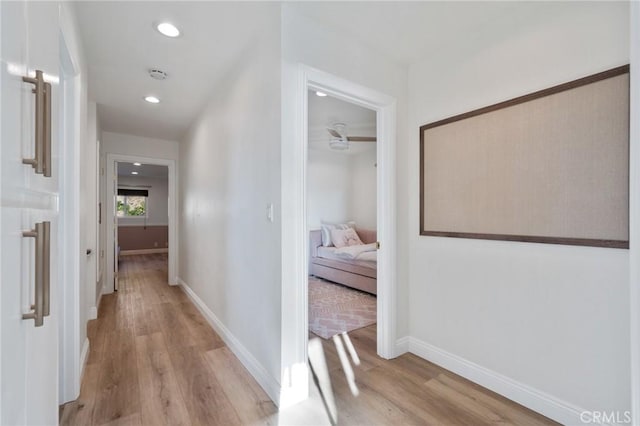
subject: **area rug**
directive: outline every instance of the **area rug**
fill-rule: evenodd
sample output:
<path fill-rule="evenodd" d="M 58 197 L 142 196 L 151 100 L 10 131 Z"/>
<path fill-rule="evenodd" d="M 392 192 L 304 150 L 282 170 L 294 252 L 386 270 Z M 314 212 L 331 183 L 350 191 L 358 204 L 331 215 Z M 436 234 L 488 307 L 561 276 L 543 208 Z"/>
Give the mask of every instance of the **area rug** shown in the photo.
<path fill-rule="evenodd" d="M 377 310 L 375 296 L 313 277 L 309 277 L 309 328 L 311 332 L 323 338 L 327 339 L 337 334 L 354 330 L 376 323 Z"/>

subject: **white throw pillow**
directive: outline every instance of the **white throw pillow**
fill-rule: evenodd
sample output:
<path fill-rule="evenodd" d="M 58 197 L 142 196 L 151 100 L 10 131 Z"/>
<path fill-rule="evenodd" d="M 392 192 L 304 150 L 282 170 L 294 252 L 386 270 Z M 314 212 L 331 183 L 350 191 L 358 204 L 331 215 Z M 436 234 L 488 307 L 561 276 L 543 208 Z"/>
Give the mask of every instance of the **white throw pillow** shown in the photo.
<path fill-rule="evenodd" d="M 342 248 L 348 246 L 363 245 L 363 244 L 354 228 L 349 228 L 344 230 L 340 229 L 331 229 L 331 238 L 334 245 L 338 248 Z"/>
<path fill-rule="evenodd" d="M 321 227 L 322 245 L 325 247 L 329 247 L 334 245 L 331 239 L 331 229 L 339 229 L 343 230 L 351 228 L 355 229 L 355 221 L 350 221 L 345 223 L 332 223 L 322 222 Z"/>

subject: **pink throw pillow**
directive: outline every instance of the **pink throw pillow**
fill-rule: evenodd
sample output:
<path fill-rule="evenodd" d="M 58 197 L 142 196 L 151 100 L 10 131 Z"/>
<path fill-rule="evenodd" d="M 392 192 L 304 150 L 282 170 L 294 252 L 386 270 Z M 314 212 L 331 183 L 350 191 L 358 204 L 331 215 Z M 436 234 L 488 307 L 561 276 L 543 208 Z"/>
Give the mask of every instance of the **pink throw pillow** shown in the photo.
<path fill-rule="evenodd" d="M 335 247 L 340 248 L 347 246 L 359 245 L 363 244 L 355 230 L 351 228 L 342 230 L 338 229 L 331 229 L 331 239 Z"/>

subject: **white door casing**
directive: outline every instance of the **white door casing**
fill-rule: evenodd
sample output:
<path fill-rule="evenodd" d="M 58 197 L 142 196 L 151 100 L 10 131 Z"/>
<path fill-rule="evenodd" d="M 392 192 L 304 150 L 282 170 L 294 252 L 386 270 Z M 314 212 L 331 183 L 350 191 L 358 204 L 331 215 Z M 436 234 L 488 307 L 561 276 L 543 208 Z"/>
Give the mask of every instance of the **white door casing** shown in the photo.
<path fill-rule="evenodd" d="M 113 179 L 108 181 L 109 188 L 112 190 L 113 198 L 113 209 L 109 209 L 109 224 L 113 226 L 112 230 L 113 242 L 108 248 L 113 254 L 114 261 L 112 270 L 114 278 L 108 282 L 113 282 L 114 291 L 118 290 L 119 259 L 118 222 L 116 204 L 118 185 L 118 165 L 116 160 L 111 164 L 107 165 L 113 173 Z"/>
<path fill-rule="evenodd" d="M 288 225 L 282 227 L 282 364 L 283 374 L 280 407 L 285 407 L 306 398 L 308 394 L 307 354 L 308 334 L 308 272 L 309 230 L 307 225 L 306 196 L 306 176 L 308 141 L 308 90 L 319 90 L 339 99 L 376 111 L 377 120 L 377 231 L 381 245 L 378 255 L 378 307 L 377 317 L 378 331 L 377 354 L 388 359 L 396 356 L 396 228 L 395 188 L 396 180 L 395 160 L 396 144 L 396 102 L 395 98 L 299 63 L 296 71 L 295 90 L 287 94 L 296 100 L 288 117 L 285 113 L 283 121 L 295 116 L 292 134 L 283 130 L 283 138 L 287 143 L 283 146 L 282 169 L 282 222 Z"/>
<path fill-rule="evenodd" d="M 168 276 L 169 285 L 178 285 L 177 270 L 178 266 L 177 261 L 177 196 L 176 192 L 177 184 L 177 166 L 175 160 L 162 159 L 109 153 L 106 156 L 106 193 L 103 220 L 106 220 L 106 269 L 104 273 L 105 279 L 102 292 L 106 294 L 114 292 L 114 272 L 118 266 L 115 257 L 115 249 L 117 228 L 115 218 L 115 201 L 117 190 L 116 178 L 118 173 L 114 165 L 118 162 L 139 162 L 145 164 L 168 166 L 168 225 L 169 230 L 168 241 L 169 245 Z"/>
<path fill-rule="evenodd" d="M 80 332 L 81 327 L 80 266 L 81 256 L 80 233 L 80 139 L 79 124 L 81 120 L 80 115 L 79 101 L 81 86 L 79 67 L 69 48 L 70 42 L 65 39 L 65 32 L 63 27 L 60 42 L 60 71 L 61 89 L 59 107 L 63 114 L 60 131 L 61 153 L 66 165 L 60 170 L 61 186 L 60 208 L 61 220 L 61 235 L 59 247 L 62 269 L 59 280 L 64 284 L 61 288 L 59 299 L 60 307 L 62 312 L 59 330 L 60 368 L 60 391 L 59 400 L 60 404 L 76 399 L 79 394 L 82 371 Z"/>

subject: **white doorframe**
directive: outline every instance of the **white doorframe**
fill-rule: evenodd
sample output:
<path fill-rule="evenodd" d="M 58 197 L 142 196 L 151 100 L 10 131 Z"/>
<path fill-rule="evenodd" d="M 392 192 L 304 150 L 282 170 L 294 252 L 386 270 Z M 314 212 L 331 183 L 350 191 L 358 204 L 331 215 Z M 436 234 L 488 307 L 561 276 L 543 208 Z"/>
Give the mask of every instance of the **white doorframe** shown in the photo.
<path fill-rule="evenodd" d="M 59 248 L 61 268 L 59 274 L 60 289 L 59 302 L 60 310 L 59 335 L 60 341 L 59 352 L 59 402 L 64 403 L 75 399 L 79 396 L 82 371 L 80 332 L 80 311 L 81 307 L 80 294 L 80 219 L 79 214 L 80 186 L 80 131 L 81 77 L 78 71 L 79 67 L 72 56 L 63 30 L 60 34 L 60 65 L 61 71 L 60 80 L 61 84 L 59 109 L 62 113 L 60 118 L 61 122 L 58 140 L 61 144 L 58 165 L 60 172 L 60 231 Z"/>
<path fill-rule="evenodd" d="M 631 374 L 631 396 L 632 424 L 640 425 L 640 123 L 639 119 L 640 115 L 640 3 L 631 1 L 630 26 L 630 163 L 630 247 L 629 253 L 630 259 L 630 320 Z"/>
<path fill-rule="evenodd" d="M 114 292 L 114 266 L 115 258 L 114 253 L 115 207 L 114 184 L 114 165 L 117 162 L 139 163 L 168 166 L 168 221 L 169 233 L 168 237 L 169 243 L 168 276 L 169 285 L 177 285 L 177 205 L 176 190 L 177 186 L 176 162 L 173 160 L 108 153 L 106 163 L 106 196 L 104 214 L 107 226 L 106 235 L 106 280 L 103 286 L 103 293 L 107 294 Z"/>
<path fill-rule="evenodd" d="M 292 200 L 288 205 L 294 209 L 286 216 L 291 220 L 283 231 L 282 249 L 283 261 L 283 304 L 282 308 L 283 338 L 282 350 L 287 352 L 292 360 L 285 365 L 283 390 L 280 403 L 281 407 L 305 398 L 308 387 L 304 373 L 294 371 L 297 366 L 306 366 L 308 338 L 308 275 L 309 231 L 307 224 L 306 192 L 308 148 L 308 103 L 307 94 L 309 89 L 319 90 L 339 99 L 376 111 L 377 117 L 377 233 L 381 246 L 379 251 L 377 280 L 378 284 L 377 324 L 378 328 L 377 355 L 388 359 L 396 356 L 396 170 L 395 164 L 396 146 L 396 102 L 395 98 L 319 70 L 300 64 L 297 70 L 295 97 L 295 143 L 284 148 L 289 151 L 283 159 L 283 200 Z"/>

